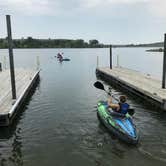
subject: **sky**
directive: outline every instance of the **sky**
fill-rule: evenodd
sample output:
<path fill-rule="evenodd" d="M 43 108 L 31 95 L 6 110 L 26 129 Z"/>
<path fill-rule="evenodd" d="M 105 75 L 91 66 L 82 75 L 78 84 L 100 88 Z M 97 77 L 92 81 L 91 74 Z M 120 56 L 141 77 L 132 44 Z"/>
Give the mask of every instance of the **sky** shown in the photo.
<path fill-rule="evenodd" d="M 7 37 L 6 26 L 6 20 L 5 15 L 11 15 L 12 31 L 13 38 L 18 38 L 30 36 L 34 38 L 45 38 L 82 39 L 86 41 L 93 39 L 97 39 L 100 43 L 109 44 L 128 44 L 132 43 L 136 44 L 143 43 L 159 42 L 164 40 L 164 33 L 166 33 L 166 0 L 0 0 L 0 38 Z"/>

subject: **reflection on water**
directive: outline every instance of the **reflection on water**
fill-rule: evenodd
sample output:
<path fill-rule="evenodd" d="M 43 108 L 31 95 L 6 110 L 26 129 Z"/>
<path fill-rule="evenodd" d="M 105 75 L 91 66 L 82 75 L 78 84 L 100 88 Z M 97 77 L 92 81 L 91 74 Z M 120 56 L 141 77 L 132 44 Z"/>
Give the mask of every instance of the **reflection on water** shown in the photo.
<path fill-rule="evenodd" d="M 4 166 L 7 165 L 15 165 L 22 166 L 23 164 L 22 146 L 22 129 L 18 125 L 20 121 L 23 117 L 24 111 L 29 107 L 27 107 L 29 103 L 31 100 L 32 95 L 35 93 L 36 89 L 38 89 L 40 84 L 40 79 L 38 79 L 34 86 L 34 87 L 30 92 L 29 96 L 26 101 L 26 102 L 20 109 L 20 110 L 12 123 L 13 124 L 7 127 L 1 127 L 0 132 L 0 150 L 1 148 L 0 155 L 0 165 Z"/>
<path fill-rule="evenodd" d="M 0 162 L 2 166 L 5 165 L 19 165 L 19 166 L 23 165 L 22 152 L 22 143 L 21 132 L 21 128 L 17 128 L 17 124 L 19 121 L 19 119 L 16 119 L 15 123 L 13 123 L 12 127 L 5 127 L 1 128 L 0 133 L 0 153 Z"/>
<path fill-rule="evenodd" d="M 29 99 L 25 104 L 20 114 L 15 120 L 12 126 L 0 129 L 0 165 L 34 166 L 38 165 L 43 166 L 51 165 L 66 166 L 70 165 L 89 166 L 116 166 L 121 165 L 126 166 L 130 165 L 163 166 L 166 164 L 166 134 L 165 130 L 166 124 L 166 114 L 156 111 L 150 106 L 145 104 L 136 97 L 127 94 L 129 104 L 135 109 L 134 121 L 140 131 L 140 143 L 136 146 L 130 146 L 120 141 L 110 133 L 107 130 L 99 121 L 96 114 L 96 103 L 100 100 L 106 100 L 107 97 L 104 92 L 94 88 L 93 84 L 96 80 L 95 69 L 97 56 L 99 56 L 99 66 L 109 66 L 109 49 L 14 49 L 16 67 L 31 67 L 35 68 L 35 64 L 36 56 L 39 56 L 41 69 L 40 78 L 40 83 L 34 91 Z M 129 49 L 114 49 L 114 65 L 116 65 L 116 54 L 119 54 L 120 64 L 122 66 L 134 69 L 160 77 L 161 73 L 161 55 L 157 53 L 147 54 L 143 48 L 137 48 Z M 64 52 L 66 58 L 71 58 L 70 62 L 59 63 L 55 57 L 58 52 Z M 118 99 L 119 95 L 126 93 L 112 86 L 111 90 Z M 0 50 L 0 61 L 3 60 L 3 56 L 7 54 L 7 50 Z M 133 55 L 137 64 L 131 63 Z M 106 88 L 111 87 L 106 84 Z"/>

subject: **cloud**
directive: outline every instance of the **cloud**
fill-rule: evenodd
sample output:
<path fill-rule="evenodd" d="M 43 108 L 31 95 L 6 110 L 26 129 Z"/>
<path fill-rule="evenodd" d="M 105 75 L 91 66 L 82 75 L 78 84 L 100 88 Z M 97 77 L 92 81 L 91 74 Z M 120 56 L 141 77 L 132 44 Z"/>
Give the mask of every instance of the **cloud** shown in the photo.
<path fill-rule="evenodd" d="M 2 10 L 2 11 L 12 13 L 19 13 L 27 15 L 34 15 L 32 14 L 39 15 L 51 15 L 55 13 L 55 11 L 53 11 L 51 5 L 52 7 L 52 2 L 49 0 L 1 0 L 0 6 Z M 54 4 L 54 8 L 56 9 L 57 8 L 56 4 Z"/>
<path fill-rule="evenodd" d="M 166 18 L 166 0 L 151 0 L 148 5 L 148 8 L 151 13 L 155 16 L 157 17 Z"/>
<path fill-rule="evenodd" d="M 109 13 L 113 12 L 110 10 L 118 8 L 120 6 L 124 9 L 125 9 L 129 6 L 133 6 L 134 7 L 139 4 L 141 8 L 141 4 L 144 10 L 151 12 L 149 13 L 153 15 L 153 16 L 162 17 L 166 17 L 166 12 L 165 8 L 166 4 L 166 0 L 103 0 L 69 0 L 71 1 L 65 0 L 0 0 L 0 8 L 2 12 L 11 14 L 20 13 L 24 15 L 49 15 L 53 16 L 58 15 L 67 15 L 72 13 L 73 15 L 78 13 L 81 12 L 92 12 L 93 10 L 97 11 L 101 13 L 105 13 L 109 14 Z M 118 11 L 122 13 L 124 11 Z M 132 12 L 134 11 L 133 9 Z"/>
<path fill-rule="evenodd" d="M 104 5 L 104 6 L 108 5 L 112 5 L 123 4 L 123 5 L 128 4 L 132 4 L 146 2 L 150 0 L 105 0 L 103 3 L 103 0 L 81 0 L 82 3 L 84 7 L 92 8 L 96 7 L 100 7 Z"/>

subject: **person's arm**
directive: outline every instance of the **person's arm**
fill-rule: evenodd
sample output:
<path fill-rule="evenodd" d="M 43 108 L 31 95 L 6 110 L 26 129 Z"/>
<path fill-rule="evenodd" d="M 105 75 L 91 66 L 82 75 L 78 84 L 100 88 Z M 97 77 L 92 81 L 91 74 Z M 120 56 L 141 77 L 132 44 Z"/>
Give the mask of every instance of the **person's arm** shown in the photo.
<path fill-rule="evenodd" d="M 107 100 L 108 107 L 109 107 L 118 111 L 119 111 L 120 107 L 119 108 L 119 104 L 116 104 L 112 103 L 112 98 L 110 97 L 108 97 L 108 102 Z"/>
<path fill-rule="evenodd" d="M 107 102 L 107 103 L 109 107 L 112 103 L 112 99 L 109 95 Z"/>

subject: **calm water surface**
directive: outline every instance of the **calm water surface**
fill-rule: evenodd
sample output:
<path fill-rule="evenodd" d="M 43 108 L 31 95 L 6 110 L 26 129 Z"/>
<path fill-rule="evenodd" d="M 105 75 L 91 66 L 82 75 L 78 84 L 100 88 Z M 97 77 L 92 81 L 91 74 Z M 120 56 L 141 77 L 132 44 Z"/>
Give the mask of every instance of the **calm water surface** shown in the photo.
<path fill-rule="evenodd" d="M 113 137 L 109 133 L 99 122 L 96 115 L 96 104 L 98 100 L 106 99 L 106 95 L 101 91 L 94 88 L 93 84 L 96 80 L 95 72 L 96 64 L 96 57 L 99 56 L 99 66 L 109 66 L 109 49 L 14 49 L 15 61 L 15 66 L 27 68 L 28 67 L 35 68 L 36 56 L 39 56 L 41 69 L 40 78 L 40 82 L 29 99 L 14 123 L 10 128 L 0 128 L 0 165 L 4 166 L 8 165 L 25 166 L 34 166 L 38 165 L 43 166 L 51 165 L 66 166 L 94 166 L 117 166 L 121 165 L 126 166 L 130 165 L 141 166 L 154 166 L 158 165 L 162 166 L 166 165 L 166 114 L 161 112 L 157 112 L 151 107 L 144 104 L 139 100 L 128 95 L 129 103 L 135 108 L 136 112 L 134 116 L 134 121 L 140 131 L 140 143 L 136 146 L 129 146 Z M 114 58 L 113 64 L 117 65 L 117 55 L 119 55 L 119 62 L 120 66 L 126 67 L 146 73 L 150 74 L 159 79 L 161 78 L 162 62 L 162 53 L 149 53 L 145 52 L 145 48 L 122 48 L 113 50 Z M 60 51 L 63 51 L 65 56 L 72 59 L 70 62 L 59 63 L 54 56 Z M 5 62 L 4 56 L 7 56 L 7 50 L 0 50 L 0 61 Z M 113 93 L 119 95 L 124 93 L 116 89 L 112 89 Z"/>

